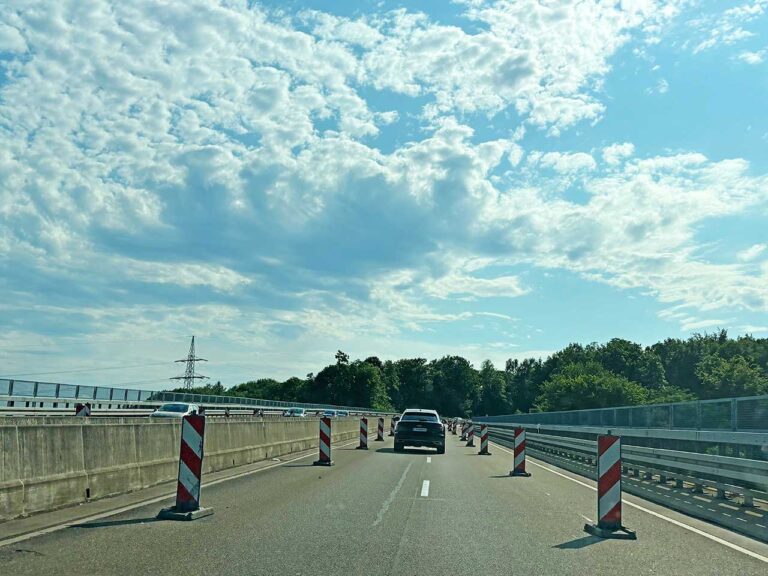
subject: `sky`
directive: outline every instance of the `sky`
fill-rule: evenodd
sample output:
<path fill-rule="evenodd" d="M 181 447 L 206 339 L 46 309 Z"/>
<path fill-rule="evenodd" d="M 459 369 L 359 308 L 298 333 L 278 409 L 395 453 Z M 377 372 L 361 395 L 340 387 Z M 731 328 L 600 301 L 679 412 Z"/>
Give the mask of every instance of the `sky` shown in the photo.
<path fill-rule="evenodd" d="M 476 363 L 545 355 L 572 342 L 603 342 L 616 336 L 644 344 L 718 329 L 768 338 L 768 0 L 730 1 L 385 0 L 227 1 L 6 0 L 0 7 L 0 377 L 159 389 L 167 387 L 195 334 L 198 355 L 209 360 L 197 370 L 228 386 L 259 377 L 283 378 L 320 371 L 340 348 L 355 358 L 464 356 Z"/>

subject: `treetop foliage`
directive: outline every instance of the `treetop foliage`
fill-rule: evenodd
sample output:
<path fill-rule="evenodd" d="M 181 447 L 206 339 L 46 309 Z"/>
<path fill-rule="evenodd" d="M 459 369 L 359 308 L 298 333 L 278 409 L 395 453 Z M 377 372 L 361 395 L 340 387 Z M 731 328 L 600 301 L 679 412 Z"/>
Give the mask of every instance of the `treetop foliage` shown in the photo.
<path fill-rule="evenodd" d="M 768 393 L 768 340 L 744 336 L 734 339 L 722 331 L 711 334 L 697 334 L 687 339 L 667 339 L 647 347 L 617 337 L 604 344 L 571 344 L 545 358 L 508 359 L 503 369 L 497 369 L 490 360 L 484 361 L 478 369 L 462 356 L 446 356 L 440 359 L 410 358 L 393 361 L 370 356 L 364 360 L 353 360 L 340 349 L 335 355 L 335 363 L 303 378 L 292 377 L 282 382 L 268 378 L 249 381 L 226 390 L 219 384 L 192 390 L 199 393 L 366 407 L 378 410 L 401 410 L 411 407 L 433 408 L 448 416 L 492 415 L 536 411 L 570 410 L 764 394 Z"/>

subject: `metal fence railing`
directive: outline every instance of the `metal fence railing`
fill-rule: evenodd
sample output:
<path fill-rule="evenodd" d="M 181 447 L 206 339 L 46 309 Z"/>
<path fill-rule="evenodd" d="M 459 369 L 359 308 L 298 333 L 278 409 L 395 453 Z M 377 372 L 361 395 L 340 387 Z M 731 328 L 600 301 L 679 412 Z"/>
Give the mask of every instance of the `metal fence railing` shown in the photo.
<path fill-rule="evenodd" d="M 371 412 L 370 408 L 307 403 L 299 403 L 283 401 L 229 396 L 204 395 L 178 392 L 158 391 L 40 382 L 4 379 L 0 379 L 0 408 L 9 407 L 29 407 L 34 404 L 43 407 L 52 407 L 58 404 L 67 404 L 79 401 L 97 403 L 105 405 L 146 404 L 169 402 L 183 402 L 207 405 L 252 408 L 281 408 L 298 407 L 308 409 L 330 409 L 360 412 Z"/>
<path fill-rule="evenodd" d="M 517 414 L 483 417 L 483 422 L 513 422 L 523 424 L 561 425 L 578 426 L 611 426 L 631 428 L 654 428 L 677 429 L 749 431 L 761 432 L 768 431 L 768 395 L 761 396 L 707 400 L 662 404 L 569 411 Z"/>

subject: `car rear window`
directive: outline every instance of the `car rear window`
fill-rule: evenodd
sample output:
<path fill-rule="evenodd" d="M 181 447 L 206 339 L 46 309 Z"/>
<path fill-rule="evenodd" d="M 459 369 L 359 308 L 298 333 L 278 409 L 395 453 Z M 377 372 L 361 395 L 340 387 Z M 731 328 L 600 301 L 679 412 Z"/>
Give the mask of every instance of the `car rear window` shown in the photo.
<path fill-rule="evenodd" d="M 407 421 L 430 422 L 439 422 L 438 418 L 435 414 L 425 413 L 407 413 L 402 416 L 402 421 Z"/>
<path fill-rule="evenodd" d="M 182 412 L 186 412 L 189 406 L 185 404 L 165 404 L 160 407 L 158 411 L 172 412 L 176 412 L 180 413 Z"/>

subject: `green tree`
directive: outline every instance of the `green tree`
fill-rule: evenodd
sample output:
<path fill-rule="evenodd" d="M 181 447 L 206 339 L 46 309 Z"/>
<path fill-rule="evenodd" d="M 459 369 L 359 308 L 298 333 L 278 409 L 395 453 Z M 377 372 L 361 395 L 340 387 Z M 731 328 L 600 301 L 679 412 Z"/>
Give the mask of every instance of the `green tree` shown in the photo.
<path fill-rule="evenodd" d="M 496 370 L 493 364 L 489 359 L 482 362 L 478 377 L 480 392 L 480 398 L 477 410 L 478 415 L 491 415 L 504 414 L 510 412 L 510 406 L 508 400 L 504 377 L 504 373 Z"/>
<path fill-rule="evenodd" d="M 650 389 L 664 387 L 667 383 L 663 365 L 658 355 L 651 349 L 646 350 L 638 344 L 623 339 L 615 338 L 604 345 L 595 348 L 595 356 L 605 368 L 615 373 L 637 382 Z"/>
<path fill-rule="evenodd" d="M 432 392 L 432 380 L 430 371 L 427 364 L 427 360 L 422 358 L 398 360 L 395 364 L 399 378 L 400 406 L 399 404 L 398 409 L 427 407 L 431 404 Z"/>
<path fill-rule="evenodd" d="M 611 372 L 594 360 L 584 363 L 574 363 L 561 367 L 542 387 L 537 402 L 539 408 L 544 411 L 573 410 L 643 404 L 647 398 L 647 391 L 639 384 Z"/>
<path fill-rule="evenodd" d="M 432 361 L 429 365 L 432 383 L 432 392 L 423 407 L 436 409 L 439 413 L 452 416 L 457 415 L 470 415 L 476 412 L 480 397 L 480 391 L 477 373 L 468 360 L 459 356 L 446 356 L 440 359 Z"/>
<path fill-rule="evenodd" d="M 768 379 L 763 371 L 742 356 L 738 355 L 728 359 L 711 354 L 702 359 L 697 366 L 696 374 L 701 383 L 701 398 L 705 399 L 726 397 L 759 395 L 768 392 Z"/>

